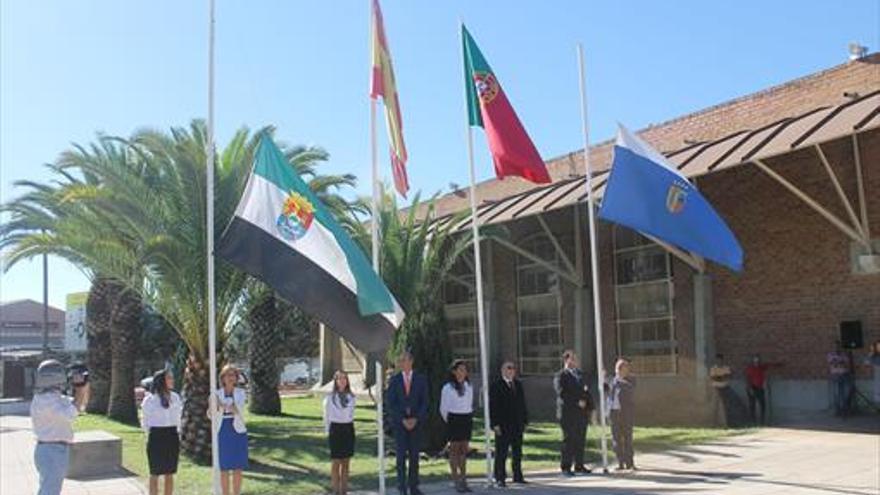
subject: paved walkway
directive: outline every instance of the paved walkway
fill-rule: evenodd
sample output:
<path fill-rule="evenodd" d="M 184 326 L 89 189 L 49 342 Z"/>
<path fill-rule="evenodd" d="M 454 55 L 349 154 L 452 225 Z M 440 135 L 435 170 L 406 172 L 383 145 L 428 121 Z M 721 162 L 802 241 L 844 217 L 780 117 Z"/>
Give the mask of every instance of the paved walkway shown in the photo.
<path fill-rule="evenodd" d="M 628 474 L 592 475 L 566 479 L 555 473 L 526 475 L 531 484 L 524 486 L 509 485 L 507 490 L 479 488 L 476 483 L 471 483 L 476 493 L 524 495 L 573 495 L 577 494 L 608 495 L 698 494 L 763 495 L 776 494 L 833 495 L 880 495 L 880 425 L 871 433 L 850 433 L 770 428 L 754 433 L 696 446 L 685 447 L 660 454 L 636 455 L 638 471 Z M 450 495 L 455 493 L 448 484 L 438 484 L 424 488 L 426 495 Z"/>
<path fill-rule="evenodd" d="M 38 477 L 33 462 L 34 440 L 29 416 L 5 415 L 0 417 L 0 495 L 28 495 L 36 493 Z M 78 480 L 66 479 L 63 488 L 63 495 L 141 495 L 145 492 L 139 480 L 126 472 L 121 472 L 115 476 L 98 479 Z"/>
<path fill-rule="evenodd" d="M 471 482 L 476 493 L 523 495 L 570 495 L 587 493 L 601 495 L 729 494 L 736 495 L 802 494 L 807 495 L 877 495 L 880 491 L 880 423 L 869 423 L 868 433 L 854 433 L 800 429 L 767 428 L 754 433 L 655 454 L 637 455 L 636 460 L 639 470 L 630 474 L 591 475 L 566 479 L 555 473 L 527 473 L 531 484 L 524 486 L 512 485 L 506 490 L 484 488 L 476 481 Z M 34 442 L 28 416 L 0 416 L 0 495 L 35 494 L 37 477 L 32 460 Z M 65 480 L 63 495 L 141 495 L 144 490 L 136 478 L 121 472 L 118 477 L 90 480 Z M 446 482 L 423 487 L 426 495 L 450 495 L 455 493 Z"/>

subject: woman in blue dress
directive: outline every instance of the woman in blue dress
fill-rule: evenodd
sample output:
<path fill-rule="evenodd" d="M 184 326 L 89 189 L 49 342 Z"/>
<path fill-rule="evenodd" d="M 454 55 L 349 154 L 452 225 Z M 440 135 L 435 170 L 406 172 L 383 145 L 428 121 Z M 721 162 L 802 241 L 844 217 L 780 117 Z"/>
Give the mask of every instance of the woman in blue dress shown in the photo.
<path fill-rule="evenodd" d="M 246 397 L 244 389 L 236 387 L 239 377 L 238 369 L 232 365 L 228 364 L 221 369 L 220 378 L 221 388 L 216 391 L 217 414 L 221 414 L 221 421 L 217 423 L 219 427 L 218 438 L 222 491 L 224 495 L 240 495 L 242 480 L 242 470 L 248 468 L 248 439 L 244 416 Z"/>

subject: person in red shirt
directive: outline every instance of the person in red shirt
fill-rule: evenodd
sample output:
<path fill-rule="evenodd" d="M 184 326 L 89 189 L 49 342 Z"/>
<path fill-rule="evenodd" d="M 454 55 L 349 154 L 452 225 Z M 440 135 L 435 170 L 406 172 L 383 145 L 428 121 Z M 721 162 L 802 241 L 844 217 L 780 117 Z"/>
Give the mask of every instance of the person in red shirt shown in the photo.
<path fill-rule="evenodd" d="M 765 391 L 767 379 L 767 371 L 772 367 L 781 366 L 781 363 L 763 363 L 759 355 L 755 354 L 750 365 L 746 367 L 745 371 L 746 379 L 746 387 L 748 399 L 750 416 L 753 424 L 765 425 L 766 397 Z M 760 407 L 759 423 L 756 415 L 756 405 Z"/>

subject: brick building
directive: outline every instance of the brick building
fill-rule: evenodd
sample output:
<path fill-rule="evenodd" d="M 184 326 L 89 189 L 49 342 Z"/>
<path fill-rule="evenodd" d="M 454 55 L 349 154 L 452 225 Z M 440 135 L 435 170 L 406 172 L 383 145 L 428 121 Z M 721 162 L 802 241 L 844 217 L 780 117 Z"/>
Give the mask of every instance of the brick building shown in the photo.
<path fill-rule="evenodd" d="M 760 353 L 765 360 L 784 364 L 771 375 L 771 407 L 776 420 L 825 410 L 830 403 L 825 360 L 843 321 L 860 321 L 865 343 L 880 339 L 880 55 L 876 54 L 644 129 L 638 133 L 692 178 L 739 238 L 745 253 L 745 269 L 740 275 L 668 246 L 660 245 L 628 229 L 600 222 L 598 237 L 605 365 L 610 370 L 616 355 L 632 358 L 640 380 L 637 397 L 639 424 L 711 424 L 715 401 L 706 374 L 716 352 L 723 353 L 740 381 L 750 355 Z M 541 187 L 517 179 L 491 180 L 478 184 L 478 221 L 488 235 L 483 241 L 483 264 L 490 370 L 496 370 L 502 359 L 518 361 L 535 415 L 550 416 L 553 410 L 551 375 L 560 365 L 559 355 L 565 347 L 579 350 L 585 369 L 595 369 L 595 355 L 582 150 L 547 161 L 554 184 Z M 474 360 L 479 356 L 476 334 L 472 260 L 463 259 L 446 285 L 446 311 L 454 354 Z M 611 159 L 611 141 L 591 146 L 595 197 L 600 200 Z M 438 198 L 436 221 L 443 222 L 469 207 L 468 195 L 457 192 Z M 470 217 L 454 228 L 469 229 Z M 327 353 L 332 342 L 325 337 Z"/>

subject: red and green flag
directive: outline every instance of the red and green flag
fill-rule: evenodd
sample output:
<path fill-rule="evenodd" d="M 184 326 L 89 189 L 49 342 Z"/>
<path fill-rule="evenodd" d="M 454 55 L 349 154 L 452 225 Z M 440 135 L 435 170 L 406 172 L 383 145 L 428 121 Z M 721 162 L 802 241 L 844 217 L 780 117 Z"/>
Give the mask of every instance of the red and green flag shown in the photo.
<path fill-rule="evenodd" d="M 512 107 L 494 73 L 466 28 L 462 25 L 463 54 L 465 69 L 465 82 L 467 94 L 469 125 L 483 127 L 487 137 L 494 164 L 497 178 L 501 179 L 507 176 L 518 176 L 535 183 L 550 183 L 551 179 L 543 161 Z"/>

